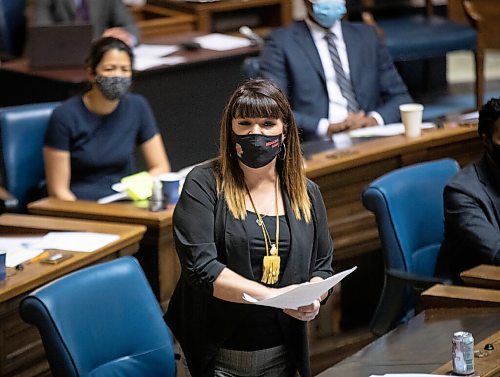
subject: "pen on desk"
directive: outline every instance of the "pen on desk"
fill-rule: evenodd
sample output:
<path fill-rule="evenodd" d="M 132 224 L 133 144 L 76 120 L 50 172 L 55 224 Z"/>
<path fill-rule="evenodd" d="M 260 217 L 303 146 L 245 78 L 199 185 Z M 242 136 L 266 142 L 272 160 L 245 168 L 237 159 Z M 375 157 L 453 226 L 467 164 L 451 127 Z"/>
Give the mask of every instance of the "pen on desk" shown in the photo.
<path fill-rule="evenodd" d="M 44 252 L 40 254 L 35 257 L 31 258 L 28 262 L 29 263 L 34 263 L 38 262 L 43 259 L 49 256 L 49 252 L 47 251 Z"/>

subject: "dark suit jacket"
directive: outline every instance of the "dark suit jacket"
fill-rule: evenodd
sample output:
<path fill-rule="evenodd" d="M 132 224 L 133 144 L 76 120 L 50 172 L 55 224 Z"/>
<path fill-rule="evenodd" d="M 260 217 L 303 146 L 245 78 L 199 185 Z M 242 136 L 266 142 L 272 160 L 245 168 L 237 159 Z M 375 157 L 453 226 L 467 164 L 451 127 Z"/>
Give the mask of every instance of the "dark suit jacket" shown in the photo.
<path fill-rule="evenodd" d="M 437 264 L 437 274 L 441 276 L 448 276 L 459 282 L 459 272 L 480 264 L 491 264 L 500 265 L 500 170 L 486 154 L 481 160 L 468 166 L 458 173 L 450 183 L 445 187 L 444 196 L 445 218 L 445 238 L 440 251 Z"/>
<path fill-rule="evenodd" d="M 307 24 L 303 21 L 299 21 L 286 28 L 274 30 L 267 41 L 261 56 L 261 76 L 275 81 L 287 94 L 299 126 L 304 133 L 305 138 L 314 137 L 319 120 L 328 117 L 329 102 L 325 76 L 320 57 Z M 385 123 L 399 122 L 399 104 L 412 102 L 406 87 L 394 66 L 388 51 L 378 38 L 373 28 L 359 23 L 342 22 L 342 31 L 347 50 L 351 79 L 358 103 L 364 112 L 375 111 L 381 115 Z"/>
<path fill-rule="evenodd" d="M 192 376 L 213 376 L 213 361 L 217 351 L 234 331 L 242 326 L 250 305 L 227 302 L 213 297 L 213 283 L 225 266 L 246 278 L 255 280 L 249 256 L 249 248 L 245 221 L 236 220 L 231 214 L 224 199 L 218 197 L 212 162 L 195 168 L 188 176 L 174 214 L 173 225 L 176 248 L 182 267 L 182 274 L 169 304 L 166 321 L 183 348 Z M 313 218 L 309 224 L 294 218 L 288 196 L 284 198 L 287 218 L 290 229 L 290 252 L 283 274 L 276 286 L 280 287 L 308 281 L 315 276 L 327 278 L 333 274 L 332 266 L 333 246 L 327 223 L 326 210 L 318 186 L 308 180 L 308 190 L 313 206 Z M 306 323 L 295 319 L 278 310 L 277 315 L 287 349 L 301 376 L 310 376 L 307 331 Z"/>
<path fill-rule="evenodd" d="M 121 0 L 87 0 L 90 13 L 90 21 L 93 26 L 94 37 L 98 37 L 107 29 L 113 27 L 121 27 L 125 29 L 139 40 L 139 33 L 131 15 Z M 75 0 L 35 0 L 34 22 L 39 25 L 63 23 L 70 23 L 75 21 L 76 15 Z"/>

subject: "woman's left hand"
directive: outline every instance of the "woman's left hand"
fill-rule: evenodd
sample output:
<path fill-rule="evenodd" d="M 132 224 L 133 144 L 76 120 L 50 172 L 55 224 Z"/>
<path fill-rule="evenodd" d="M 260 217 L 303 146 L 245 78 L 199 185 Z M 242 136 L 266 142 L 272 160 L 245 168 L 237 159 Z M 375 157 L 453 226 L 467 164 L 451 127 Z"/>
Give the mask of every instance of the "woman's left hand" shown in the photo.
<path fill-rule="evenodd" d="M 318 315 L 320 308 L 320 302 L 317 298 L 312 304 L 305 306 L 300 307 L 297 309 L 284 309 L 284 313 L 289 315 L 299 320 L 307 322 L 312 320 Z"/>

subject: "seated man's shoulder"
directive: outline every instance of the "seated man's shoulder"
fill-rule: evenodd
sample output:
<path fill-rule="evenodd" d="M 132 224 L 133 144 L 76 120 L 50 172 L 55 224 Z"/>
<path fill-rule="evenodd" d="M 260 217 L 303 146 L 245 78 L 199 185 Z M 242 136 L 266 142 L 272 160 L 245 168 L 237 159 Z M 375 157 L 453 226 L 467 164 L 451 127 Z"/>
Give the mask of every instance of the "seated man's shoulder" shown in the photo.
<path fill-rule="evenodd" d="M 456 189 L 470 191 L 468 190 L 476 191 L 475 188 L 479 183 L 478 170 L 479 166 L 479 162 L 475 162 L 477 163 L 472 163 L 466 166 L 457 173 L 448 183 L 445 187 Z"/>
<path fill-rule="evenodd" d="M 343 25 L 344 30 L 348 29 L 347 30 L 361 34 L 364 38 L 378 38 L 376 31 L 373 26 L 367 24 L 362 22 L 355 22 L 345 21 L 344 20 Z"/>

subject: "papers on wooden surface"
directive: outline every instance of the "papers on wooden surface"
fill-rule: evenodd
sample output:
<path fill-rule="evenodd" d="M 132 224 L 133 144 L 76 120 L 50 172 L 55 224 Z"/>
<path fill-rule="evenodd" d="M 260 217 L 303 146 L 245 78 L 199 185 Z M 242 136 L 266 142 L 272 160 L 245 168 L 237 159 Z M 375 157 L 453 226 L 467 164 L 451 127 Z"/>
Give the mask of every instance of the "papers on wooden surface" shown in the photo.
<path fill-rule="evenodd" d="M 179 46 L 175 45 L 154 45 L 142 44 L 134 48 L 134 55 L 135 57 L 134 70 L 141 71 L 152 68 L 165 65 L 173 65 L 182 63 L 186 61 L 186 58 L 179 56 L 167 56 L 179 50 Z"/>
<path fill-rule="evenodd" d="M 237 37 L 223 34 L 215 33 L 210 34 L 194 38 L 194 41 L 200 44 L 202 48 L 207 49 L 218 51 L 223 51 L 246 47 L 251 46 L 251 41 L 246 38 Z"/>
<path fill-rule="evenodd" d="M 329 278 L 322 281 L 312 283 L 308 282 L 297 285 L 296 287 L 280 295 L 260 301 L 245 293 L 243 295 L 243 299 L 248 302 L 256 305 L 267 306 L 284 309 L 288 308 L 293 309 L 313 303 L 317 299 L 331 288 L 337 284 L 345 277 L 354 271 L 358 267 L 354 267 L 350 269 L 339 273 Z"/>
<path fill-rule="evenodd" d="M 39 249 L 55 249 L 82 252 L 93 252 L 119 239 L 119 236 L 114 234 L 109 234 L 90 232 L 49 232 L 40 242 L 33 245 L 32 246 Z"/>
<path fill-rule="evenodd" d="M 87 232 L 50 232 L 42 237 L 32 237 L 28 236 L 24 237 L 0 237 L 0 250 L 6 252 L 6 267 L 14 267 L 31 259 L 42 253 L 46 249 L 55 249 L 82 252 L 93 252 L 106 245 L 119 239 L 119 235 L 110 234 Z"/>
<path fill-rule="evenodd" d="M 389 136 L 400 135 L 405 133 L 404 125 L 401 123 L 395 123 L 382 126 L 378 126 L 362 128 L 350 131 L 348 133 L 351 138 L 374 137 Z M 434 123 L 424 122 L 421 127 L 423 129 L 427 129 L 435 127 Z"/>
<path fill-rule="evenodd" d="M 0 237 L 0 250 L 6 252 L 6 267 L 14 267 L 30 259 L 35 257 L 43 252 L 43 249 L 34 248 L 31 246 L 42 241 L 42 237 L 35 236 L 31 237 L 27 236 L 28 237 Z"/>

